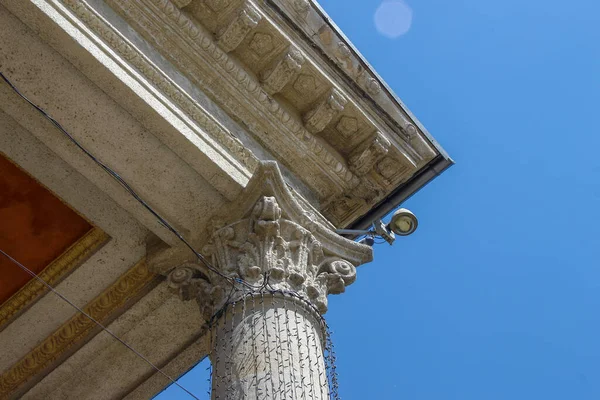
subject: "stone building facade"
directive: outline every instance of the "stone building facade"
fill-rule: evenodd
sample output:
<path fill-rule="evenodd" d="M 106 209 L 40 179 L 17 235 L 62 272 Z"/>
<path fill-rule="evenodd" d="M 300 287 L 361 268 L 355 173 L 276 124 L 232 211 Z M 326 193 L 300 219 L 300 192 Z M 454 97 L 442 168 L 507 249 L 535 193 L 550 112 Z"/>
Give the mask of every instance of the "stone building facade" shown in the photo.
<path fill-rule="evenodd" d="M 0 248 L 27 266 L 171 377 L 180 375 L 209 353 L 222 388 L 238 387 L 237 399 L 259 387 L 242 376 L 244 360 L 230 360 L 226 368 L 216 360 L 226 347 L 214 344 L 240 341 L 257 320 L 247 321 L 241 309 L 266 318 L 287 320 L 291 303 L 305 333 L 295 330 L 301 345 L 281 356 L 293 361 L 281 376 L 319 380 L 322 361 L 320 316 L 327 310 L 327 295 L 341 293 L 356 277 L 356 267 L 372 260 L 372 249 L 335 233 L 338 228 L 364 229 L 387 214 L 453 163 L 448 156 L 396 97 L 317 4 L 308 0 L 0 0 L 0 71 L 11 83 L 0 81 L 0 217 Z M 148 399 L 170 382 L 111 336 L 5 258 L 0 261 L 0 398 L 49 399 Z M 261 331 L 275 346 L 289 335 L 272 326 Z M 231 329 L 206 324 L 220 309 L 232 324 Z M 83 147 L 126 182 L 126 188 L 79 147 Z M 325 399 L 327 388 L 314 391 L 309 398 Z M 219 394 L 213 384 L 213 398 L 226 398 L 230 392 Z M 261 296 L 261 309 L 247 302 Z M 303 350 L 311 366 L 301 366 Z M 262 362 L 277 362 L 277 352 Z M 129 188 L 145 202 L 136 201 Z"/>

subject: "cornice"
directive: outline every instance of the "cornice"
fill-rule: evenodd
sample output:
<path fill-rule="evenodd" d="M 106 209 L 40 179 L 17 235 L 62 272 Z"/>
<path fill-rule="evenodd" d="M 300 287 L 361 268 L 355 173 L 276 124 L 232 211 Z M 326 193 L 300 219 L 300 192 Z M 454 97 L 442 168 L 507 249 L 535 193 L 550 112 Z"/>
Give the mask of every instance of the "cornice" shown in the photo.
<path fill-rule="evenodd" d="M 51 285 L 54 286 L 74 270 L 86 259 L 109 240 L 109 236 L 99 228 L 94 227 L 46 267 L 38 276 Z M 0 331 L 6 327 L 17 315 L 28 307 L 34 304 L 47 290 L 45 286 L 36 279 L 32 279 L 17 292 L 2 304 L 0 306 Z"/>
<path fill-rule="evenodd" d="M 225 107 L 229 114 L 243 123 L 269 149 L 279 155 L 285 155 L 304 166 L 306 172 L 318 168 L 319 173 L 299 176 L 315 190 L 321 199 L 327 198 L 355 186 L 359 181 L 346 167 L 343 159 L 327 149 L 327 146 L 303 128 L 303 124 L 276 101 L 262 88 L 259 81 L 219 47 L 211 34 L 207 32 L 168 0 L 108 0 L 107 2 L 123 15 L 129 23 L 138 28 L 143 37 L 151 43 L 168 59 L 173 63 L 191 80 Z"/>
<path fill-rule="evenodd" d="M 235 157 L 237 161 L 247 168 L 250 175 L 255 170 L 258 160 L 250 150 L 245 147 L 241 141 L 234 136 L 224 127 L 206 110 L 187 93 L 183 90 L 166 74 L 159 68 L 121 34 L 117 31 L 85 1 L 71 0 L 60 0 L 80 19 L 114 50 L 168 97 L 172 101 L 184 111 L 207 133 Z"/>
<path fill-rule="evenodd" d="M 251 42 L 244 38 L 263 21 L 269 19 L 253 2 L 245 1 L 238 9 L 231 5 L 234 18 L 222 23 L 213 34 L 177 7 L 193 6 L 196 2 L 179 2 L 175 4 L 168 0 L 106 0 L 110 5 L 149 42 L 187 77 L 222 107 L 315 192 L 321 204 L 321 212 L 338 226 L 345 226 L 363 214 L 400 184 L 411 176 L 435 154 L 429 146 L 423 150 L 410 144 L 415 137 L 422 137 L 413 125 L 407 125 L 401 136 L 387 134 L 388 127 L 375 123 L 373 117 L 365 114 L 356 99 L 356 94 L 341 90 L 317 65 L 312 57 L 290 44 L 282 54 L 265 63 L 261 71 L 251 69 L 238 54 L 250 48 L 260 52 L 269 47 L 255 33 Z M 93 31 L 163 92 L 253 173 L 257 159 L 242 143 L 216 121 L 186 93 L 174 83 L 84 1 L 60 0 L 70 9 Z M 329 90 L 315 102 L 300 109 L 283 98 L 291 85 L 297 87 L 315 75 Z M 383 140 L 387 147 L 381 151 L 373 151 Z"/>
<path fill-rule="evenodd" d="M 311 47 L 318 50 L 325 58 L 329 60 L 339 74 L 348 78 L 347 81 L 352 82 L 356 91 L 362 94 L 362 98 L 370 103 L 387 122 L 398 127 L 400 135 L 404 137 L 413 147 L 420 148 L 431 139 L 426 131 L 360 53 L 315 0 L 255 0 L 267 5 L 266 9 L 271 8 L 288 22 L 294 31 L 298 32 Z"/>
<path fill-rule="evenodd" d="M 274 22 L 252 1 L 218 1 L 207 3 L 192 0 L 184 11 L 168 0 L 108 0 L 113 7 L 167 58 L 233 116 L 247 126 L 252 134 L 274 154 L 283 155 L 282 161 L 316 191 L 323 207 L 323 213 L 337 225 L 345 225 L 366 211 L 436 154 L 427 144 L 421 149 L 414 148 L 408 141 L 420 138 L 415 127 L 409 124 L 399 137 L 391 131 L 389 125 L 373 122 L 377 115 L 366 115 L 355 95 L 340 87 L 307 52 L 299 54 L 292 39 L 276 27 Z M 369 174 L 357 176 L 347 154 L 365 141 L 375 140 L 382 134 L 389 138 L 391 146 L 389 153 L 371 161 Z M 294 91 L 289 87 L 306 88 L 305 82 L 314 82 L 317 93 L 329 87 L 315 102 L 303 104 L 299 98 L 289 95 Z M 270 72 L 278 68 L 279 47 L 297 57 L 283 57 L 292 68 L 276 74 L 277 85 L 273 85 Z M 251 51 L 264 53 L 264 57 L 253 66 Z M 303 72 L 299 74 L 289 58 L 294 58 Z M 207 24 L 209 31 L 195 19 L 202 16 Z M 269 40 L 275 41 L 278 34 L 280 44 L 274 43 L 271 53 Z M 282 85 L 281 80 L 288 80 L 286 85 Z M 212 15 L 211 10 L 220 10 Z M 352 123 L 358 126 L 353 131 Z M 283 86 L 284 90 L 274 93 Z"/>
<path fill-rule="evenodd" d="M 51 367 L 55 361 L 59 360 L 75 346 L 82 343 L 91 335 L 99 332 L 95 323 L 80 313 L 78 313 L 40 343 L 26 355 L 0 375 L 0 398 L 8 398 L 16 393 L 20 388 L 37 375 Z M 142 259 L 118 279 L 102 293 L 83 308 L 85 312 L 99 322 L 111 320 L 128 302 L 140 296 L 154 279 L 156 275 L 150 272 L 146 265 L 145 259 Z"/>

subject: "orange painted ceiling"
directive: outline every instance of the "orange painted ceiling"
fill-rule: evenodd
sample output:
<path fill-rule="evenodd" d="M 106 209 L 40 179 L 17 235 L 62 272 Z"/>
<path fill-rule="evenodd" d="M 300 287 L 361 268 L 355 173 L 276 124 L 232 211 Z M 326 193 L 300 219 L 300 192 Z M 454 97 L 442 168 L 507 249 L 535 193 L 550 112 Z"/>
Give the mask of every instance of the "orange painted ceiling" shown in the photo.
<path fill-rule="evenodd" d="M 0 248 L 31 270 L 38 273 L 92 229 L 91 225 L 35 180 L 6 158 L 0 154 Z M 23 270 L 0 254 L 0 305 L 7 300 L 32 278 Z"/>

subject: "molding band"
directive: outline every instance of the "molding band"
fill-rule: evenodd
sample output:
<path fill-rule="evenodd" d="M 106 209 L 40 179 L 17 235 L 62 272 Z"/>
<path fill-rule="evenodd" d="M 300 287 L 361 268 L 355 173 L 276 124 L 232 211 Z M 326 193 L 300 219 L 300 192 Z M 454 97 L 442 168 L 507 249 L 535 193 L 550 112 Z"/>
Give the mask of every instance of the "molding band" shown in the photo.
<path fill-rule="evenodd" d="M 94 227 L 58 257 L 44 268 L 44 270 L 37 275 L 49 284 L 53 286 L 61 281 L 78 267 L 84 261 L 108 241 L 110 237 L 99 228 Z M 36 279 L 32 279 L 26 284 L 16 293 L 0 305 L 0 332 L 21 312 L 33 304 L 47 292 L 46 288 L 41 282 Z"/>
<path fill-rule="evenodd" d="M 0 375 L 0 398 L 8 398 L 36 375 L 41 373 L 49 367 L 75 345 L 82 342 L 91 335 L 99 332 L 97 325 L 81 313 L 77 313 L 53 333 L 41 342 L 25 356 Z M 83 310 L 99 322 L 108 321 L 115 317 L 117 312 L 125 306 L 128 302 L 137 298 L 157 276 L 148 269 L 144 258 L 122 275 L 108 288 L 85 306 Z"/>

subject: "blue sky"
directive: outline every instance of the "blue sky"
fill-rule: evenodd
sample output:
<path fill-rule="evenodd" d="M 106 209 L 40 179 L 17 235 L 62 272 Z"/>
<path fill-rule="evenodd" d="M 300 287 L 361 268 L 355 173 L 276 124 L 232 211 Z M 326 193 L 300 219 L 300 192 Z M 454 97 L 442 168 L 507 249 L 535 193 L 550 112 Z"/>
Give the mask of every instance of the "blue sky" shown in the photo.
<path fill-rule="evenodd" d="M 458 163 L 404 204 L 419 216 L 419 230 L 412 236 L 400 239 L 391 247 L 382 244 L 375 248 L 376 261 L 359 269 L 357 282 L 342 295 L 330 298 L 329 323 L 334 331 L 342 398 L 346 400 L 383 399 L 426 400 L 600 400 L 600 126 L 600 2 L 589 0 L 455 0 L 405 0 L 404 15 L 378 19 L 378 23 L 390 23 L 405 33 L 393 39 L 389 26 L 376 27 L 375 16 L 380 0 L 320 0 L 323 7 L 390 86 Z M 206 398 L 205 364 L 182 378 L 182 383 Z M 164 392 L 158 399 L 186 399 L 175 387 Z"/>

